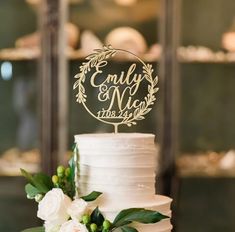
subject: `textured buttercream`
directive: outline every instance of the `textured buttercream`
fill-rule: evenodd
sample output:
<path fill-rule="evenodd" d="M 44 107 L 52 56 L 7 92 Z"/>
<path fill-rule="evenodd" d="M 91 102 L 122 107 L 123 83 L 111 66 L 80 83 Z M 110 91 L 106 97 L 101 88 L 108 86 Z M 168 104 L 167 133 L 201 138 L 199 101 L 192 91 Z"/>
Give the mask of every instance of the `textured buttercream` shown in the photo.
<path fill-rule="evenodd" d="M 112 221 L 119 211 L 126 208 L 138 207 L 156 210 L 162 213 L 170 216 L 171 212 L 170 207 L 171 199 L 165 196 L 155 195 L 155 172 L 157 161 L 157 150 L 154 142 L 155 136 L 152 134 L 130 133 L 108 134 L 91 134 L 75 135 L 75 141 L 78 147 L 80 167 L 79 190 L 81 195 L 85 195 L 93 191 L 100 191 L 104 194 L 96 200 L 93 204 L 98 205 L 106 217 Z M 140 232 L 167 232 L 171 231 L 172 227 L 169 219 L 153 224 L 149 225 L 137 224 L 136 227 Z"/>

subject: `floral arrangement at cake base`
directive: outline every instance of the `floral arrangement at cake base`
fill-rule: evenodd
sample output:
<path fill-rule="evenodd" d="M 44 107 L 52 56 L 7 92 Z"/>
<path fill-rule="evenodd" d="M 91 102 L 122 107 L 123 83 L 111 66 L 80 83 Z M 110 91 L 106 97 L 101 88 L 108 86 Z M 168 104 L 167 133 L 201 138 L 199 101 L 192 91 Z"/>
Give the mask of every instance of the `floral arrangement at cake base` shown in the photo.
<path fill-rule="evenodd" d="M 25 190 L 29 199 L 34 199 L 38 204 L 37 217 L 43 220 L 43 227 L 38 227 L 30 228 L 21 232 L 138 232 L 138 231 L 131 222 L 135 222 L 147 224 L 152 223 L 156 223 L 169 217 L 155 211 L 149 210 L 142 208 L 131 208 L 122 210 L 115 218 L 113 222 L 104 217 L 98 206 L 92 210 L 89 208 L 89 202 L 94 201 L 103 193 L 95 191 L 86 196 L 78 196 L 78 192 L 75 185 L 76 169 L 76 165 L 73 158 L 69 161 L 69 167 L 58 166 L 56 174 L 51 177 L 45 174 L 41 173 L 33 175 L 22 169 L 21 170 L 22 175 L 30 182 L 25 186 Z"/>

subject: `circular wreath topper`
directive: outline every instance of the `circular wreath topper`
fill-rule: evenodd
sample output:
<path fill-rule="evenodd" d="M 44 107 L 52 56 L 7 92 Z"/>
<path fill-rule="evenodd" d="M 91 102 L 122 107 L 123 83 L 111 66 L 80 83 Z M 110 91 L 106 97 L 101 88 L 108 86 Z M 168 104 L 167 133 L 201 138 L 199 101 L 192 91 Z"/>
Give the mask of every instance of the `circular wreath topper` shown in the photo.
<path fill-rule="evenodd" d="M 96 49 L 93 53 L 86 57 L 86 62 L 83 62 L 80 68 L 80 72 L 75 76 L 76 80 L 72 88 L 77 90 L 76 98 L 78 103 L 82 103 L 86 110 L 95 118 L 102 122 L 113 125 L 116 133 L 118 132 L 118 125 L 125 125 L 130 126 L 138 124 L 135 122 L 144 119 L 146 114 L 151 110 L 155 100 L 156 100 L 155 95 L 159 88 L 157 87 L 158 77 L 153 78 L 152 76 L 153 70 L 152 65 L 144 63 L 139 57 L 130 52 L 120 49 L 115 49 L 110 46 L 105 46 L 101 49 Z M 126 55 L 131 56 L 137 61 L 138 65 L 141 64 L 142 69 L 142 73 L 137 73 L 137 63 L 132 63 L 126 72 L 122 71 L 121 74 L 107 74 L 107 70 L 108 60 L 119 53 L 126 53 Z M 93 110 L 87 103 L 88 101 L 88 97 L 86 93 L 85 82 L 96 89 L 95 93 L 100 104 L 95 104 L 101 107 L 97 110 Z M 146 95 L 141 100 L 136 98 L 137 93 L 140 88 L 140 85 L 143 81 L 147 83 Z M 92 102 L 95 97 L 90 97 Z M 105 107 L 101 105 L 106 103 Z M 142 88 L 139 92 L 143 92 Z"/>

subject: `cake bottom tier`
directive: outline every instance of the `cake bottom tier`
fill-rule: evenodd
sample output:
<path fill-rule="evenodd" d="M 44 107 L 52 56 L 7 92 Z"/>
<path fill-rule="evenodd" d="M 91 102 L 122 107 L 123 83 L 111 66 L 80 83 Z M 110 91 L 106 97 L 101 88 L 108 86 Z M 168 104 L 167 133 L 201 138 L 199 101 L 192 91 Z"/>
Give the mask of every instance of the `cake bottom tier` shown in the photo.
<path fill-rule="evenodd" d="M 165 219 L 157 223 L 153 224 L 143 224 L 135 223 L 134 225 L 136 229 L 140 232 L 170 232 L 172 229 L 171 220 L 170 222 L 171 212 L 171 205 L 172 199 L 168 197 L 160 195 L 154 195 L 152 198 L 148 199 L 145 203 L 141 202 L 130 203 L 121 201 L 121 199 L 118 199 L 111 204 L 106 204 L 103 202 L 98 202 L 96 201 L 92 203 L 91 207 L 96 207 L 94 206 L 99 205 L 99 207 L 104 216 L 111 221 L 113 221 L 116 216 L 121 210 L 131 208 L 143 208 L 157 211 L 161 213 L 162 214 L 169 216 L 169 219 Z"/>
<path fill-rule="evenodd" d="M 166 219 L 164 220 L 163 220 L 155 224 L 135 224 L 134 227 L 140 232 L 171 232 L 172 228 L 173 228 L 171 224 L 170 219 Z"/>

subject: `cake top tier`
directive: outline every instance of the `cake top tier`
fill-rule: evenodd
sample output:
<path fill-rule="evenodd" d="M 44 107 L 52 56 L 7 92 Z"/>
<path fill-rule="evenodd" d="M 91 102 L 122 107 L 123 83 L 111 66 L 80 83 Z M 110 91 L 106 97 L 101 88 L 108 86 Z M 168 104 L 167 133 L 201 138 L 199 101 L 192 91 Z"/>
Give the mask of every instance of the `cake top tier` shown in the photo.
<path fill-rule="evenodd" d="M 155 136 L 154 134 L 148 133 L 92 133 L 88 134 L 83 134 L 75 135 L 75 138 L 96 138 L 100 139 L 107 138 L 125 138 L 154 138 Z"/>
<path fill-rule="evenodd" d="M 139 133 L 116 133 L 118 134 L 112 133 L 103 133 L 101 134 L 85 134 L 75 135 L 75 141 L 81 149 L 84 145 L 87 149 L 91 146 L 99 146 L 101 145 L 105 150 L 107 147 L 114 146 L 118 146 L 117 148 L 123 147 L 127 148 L 128 147 L 146 147 L 154 145 L 155 134 Z"/>
<path fill-rule="evenodd" d="M 139 168 L 154 167 L 155 165 L 157 150 L 154 141 L 155 136 L 152 134 L 130 133 L 111 134 L 90 134 L 76 135 L 75 140 L 79 151 L 80 159 L 80 164 L 87 165 L 94 167 L 106 167 L 129 168 L 131 167 L 136 169 L 137 167 Z"/>

